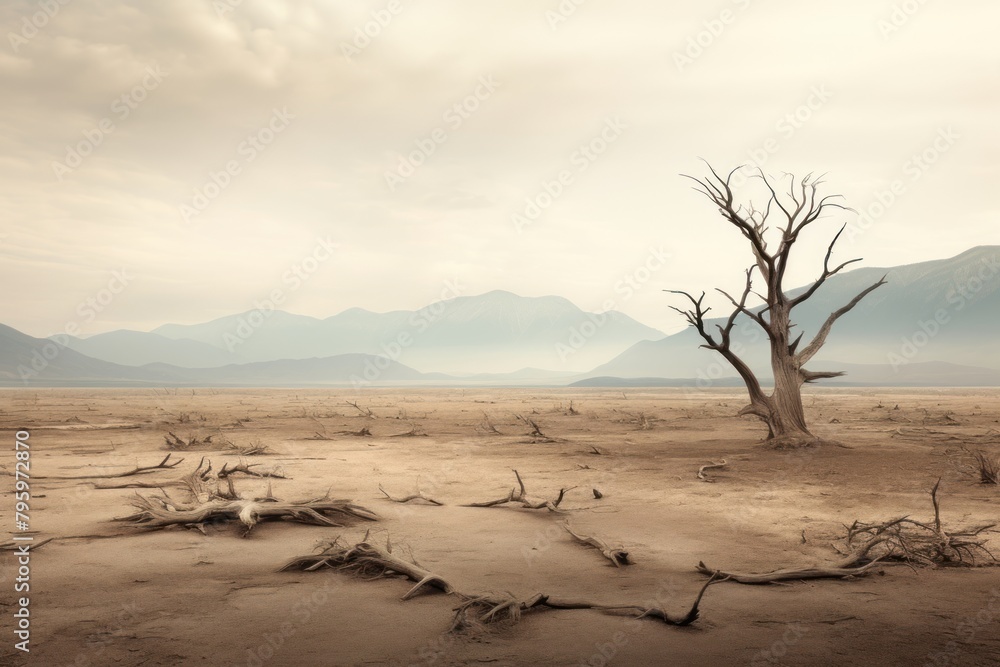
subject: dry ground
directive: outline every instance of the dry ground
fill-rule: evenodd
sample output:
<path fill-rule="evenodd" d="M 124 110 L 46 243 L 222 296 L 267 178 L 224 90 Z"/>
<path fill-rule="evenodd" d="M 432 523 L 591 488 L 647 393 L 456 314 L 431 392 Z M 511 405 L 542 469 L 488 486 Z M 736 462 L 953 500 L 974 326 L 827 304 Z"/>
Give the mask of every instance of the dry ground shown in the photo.
<path fill-rule="evenodd" d="M 592 611 L 547 611 L 525 616 L 520 624 L 468 636 L 448 635 L 453 600 L 439 593 L 400 602 L 407 585 L 395 579 L 365 581 L 334 571 L 278 573 L 278 566 L 339 534 L 357 541 L 368 527 L 390 534 L 395 547 L 469 592 L 506 590 L 524 598 L 538 592 L 602 601 L 639 603 L 660 597 L 675 614 L 684 611 L 703 581 L 694 564 L 749 572 L 832 561 L 838 556 L 830 544 L 850 521 L 932 516 L 928 491 L 940 476 L 944 522 L 958 524 L 1000 520 L 1000 489 L 964 477 L 954 466 L 963 442 L 999 453 L 1000 392 L 995 390 L 817 389 L 807 395 L 808 412 L 818 434 L 845 444 L 792 453 L 762 449 L 760 425 L 733 416 L 744 400 L 740 391 L 511 389 L 345 390 L 9 390 L 0 394 L 0 426 L 7 435 L 0 473 L 13 470 L 13 430 L 31 431 L 32 525 L 40 536 L 128 533 L 111 519 L 128 514 L 132 490 L 98 490 L 88 481 L 50 479 L 125 470 L 162 459 L 166 431 L 185 437 L 223 434 L 238 444 L 258 439 L 276 453 L 247 459 L 283 469 L 290 479 L 273 481 L 273 495 L 288 499 L 320 495 L 331 486 L 335 497 L 351 498 L 381 515 L 381 522 L 341 529 L 281 523 L 261 524 L 245 539 L 236 527 L 198 531 L 178 529 L 101 539 L 56 540 L 34 551 L 31 563 L 32 650 L 29 657 L 14 651 L 11 632 L 4 630 L 0 662 L 39 665 L 379 665 L 383 664 L 598 665 L 995 665 L 1000 663 L 1000 568 L 882 569 L 882 576 L 770 586 L 714 585 L 706 593 L 700 621 L 683 629 L 648 621 L 638 624 Z M 513 485 L 512 467 L 521 471 L 531 492 L 548 497 L 571 485 L 562 516 L 543 511 L 459 506 L 505 495 Z M 558 525 L 567 517 L 578 530 L 627 546 L 637 564 L 619 569 L 568 538 Z M 0 600 L 6 629 L 13 609 L 14 556 L 0 553 Z M 378 492 L 379 482 L 395 495 L 413 492 L 417 485 L 446 506 L 392 504 Z M 13 526 L 12 477 L 0 475 L 0 522 Z M 698 466 L 724 457 L 730 462 L 709 484 L 695 479 Z M 516 414 L 530 415 L 555 442 L 532 442 Z M 184 472 L 206 454 L 218 465 L 238 457 L 209 449 L 185 454 Z M 251 478 L 236 485 L 246 495 L 262 494 L 268 482 Z M 480 428 L 486 412 L 503 435 L 487 434 Z M 334 434 L 369 426 L 371 438 Z M 362 416 L 347 400 L 372 409 L 375 418 Z M 147 482 L 177 475 L 170 471 L 143 478 Z M 427 436 L 393 437 L 415 428 Z M 992 546 L 1000 555 L 1000 537 L 991 532 Z M 332 440 L 310 440 L 319 431 Z"/>

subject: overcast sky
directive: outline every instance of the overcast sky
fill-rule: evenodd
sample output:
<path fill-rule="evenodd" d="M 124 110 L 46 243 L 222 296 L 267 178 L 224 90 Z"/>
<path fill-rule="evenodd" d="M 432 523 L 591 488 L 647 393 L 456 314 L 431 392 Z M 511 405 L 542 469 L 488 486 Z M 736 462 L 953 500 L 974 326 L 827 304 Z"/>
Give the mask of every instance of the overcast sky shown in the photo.
<path fill-rule="evenodd" d="M 617 309 L 668 332 L 682 328 L 665 288 L 737 287 L 748 259 L 745 243 L 678 174 L 705 174 L 700 156 L 722 169 L 757 160 L 768 174 L 825 172 L 828 191 L 843 193 L 852 207 L 866 211 L 896 181 L 896 199 L 842 242 L 838 257 L 864 256 L 864 265 L 894 265 L 950 256 L 975 245 L 1000 243 L 995 175 L 1000 158 L 1000 47 L 995 35 L 1000 6 L 994 2 L 723 0 L 717 3 L 589 0 L 444 0 L 353 2 L 326 0 L 51 0 L 48 11 L 37 1 L 0 4 L 0 124 L 0 183 L 3 322 L 33 335 L 50 335 L 75 322 L 85 335 L 121 328 L 149 329 L 166 322 L 192 323 L 250 309 L 276 291 L 289 312 L 325 317 L 355 305 L 377 311 L 419 308 L 446 294 L 448 280 L 470 295 L 501 288 L 527 296 L 558 294 L 591 311 L 613 298 Z M 817 225 L 789 279 L 789 286 L 805 283 L 816 273 L 816 255 L 839 224 L 858 220 L 849 212 Z M 638 269 L 660 252 L 671 254 L 662 268 Z M 641 288 L 632 295 L 618 283 L 628 274 Z M 547 206 L 532 220 L 526 198 Z"/>

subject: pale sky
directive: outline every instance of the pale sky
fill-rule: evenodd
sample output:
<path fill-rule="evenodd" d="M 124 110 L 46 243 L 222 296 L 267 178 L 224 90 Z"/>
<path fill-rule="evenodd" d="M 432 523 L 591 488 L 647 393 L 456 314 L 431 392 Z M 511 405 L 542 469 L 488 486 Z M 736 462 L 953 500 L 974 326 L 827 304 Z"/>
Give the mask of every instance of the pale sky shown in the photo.
<path fill-rule="evenodd" d="M 449 293 L 446 281 L 458 282 L 464 295 L 504 288 L 525 296 L 560 295 L 591 311 L 613 298 L 618 309 L 666 332 L 683 328 L 663 289 L 735 288 L 748 261 L 744 242 L 678 174 L 704 174 L 699 156 L 726 170 L 771 150 L 762 168 L 770 174 L 826 172 L 827 188 L 861 211 L 898 180 L 895 200 L 864 230 L 845 240 L 837 257 L 864 256 L 863 266 L 900 264 L 955 255 L 974 245 L 1000 243 L 994 175 L 1000 159 L 999 4 L 991 2 L 724 0 L 718 3 L 590 0 L 442 0 L 355 2 L 324 0 L 51 0 L 47 16 L 38 1 L 0 3 L 0 141 L 0 274 L 4 283 L 2 322 L 33 335 L 50 335 L 75 322 L 86 335 L 120 328 L 149 329 L 166 322 L 191 323 L 243 311 L 279 289 L 284 310 L 323 318 L 357 305 L 375 311 L 419 308 Z M 789 280 L 789 287 L 813 278 L 816 256 L 838 224 L 858 217 L 845 213 L 816 228 Z M 632 295 L 618 283 L 661 251 L 671 255 Z M 519 230 L 511 218 L 539 195 L 548 208 Z M 386 179 L 421 144 L 412 175 Z M 565 171 L 562 191 L 548 203 L 543 181 L 555 181 Z M 916 167 L 912 156 L 925 153 L 934 163 Z M 579 152 L 591 141 L 600 155 Z"/>

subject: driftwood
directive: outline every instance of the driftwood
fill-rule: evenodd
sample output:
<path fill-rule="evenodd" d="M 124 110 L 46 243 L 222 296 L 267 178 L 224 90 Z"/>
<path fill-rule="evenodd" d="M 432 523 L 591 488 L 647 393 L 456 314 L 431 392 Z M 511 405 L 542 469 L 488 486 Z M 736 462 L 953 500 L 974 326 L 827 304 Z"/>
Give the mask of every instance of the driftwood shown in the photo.
<path fill-rule="evenodd" d="M 940 517 L 940 503 L 938 498 L 939 478 L 930 492 L 934 514 L 932 522 L 915 521 L 906 516 L 884 522 L 868 524 L 857 521 L 847 528 L 845 543 L 848 549 L 853 548 L 857 538 L 862 538 L 861 548 L 866 555 L 874 550 L 883 559 L 930 566 L 955 565 L 975 565 L 977 555 L 993 561 L 997 560 L 986 546 L 987 540 L 980 535 L 998 524 L 993 523 L 956 529 L 945 529 Z"/>
<path fill-rule="evenodd" d="M 197 498 L 198 494 L 193 487 L 202 485 L 210 480 L 213 476 L 213 470 L 211 460 L 202 457 L 196 469 L 190 473 L 173 479 L 153 482 L 133 481 L 122 484 L 106 484 L 94 483 L 94 488 L 103 490 L 133 488 L 146 488 L 185 487 L 191 490 Z M 230 467 L 230 463 L 224 463 L 222 468 L 214 475 L 216 480 L 226 479 L 235 474 L 245 474 L 254 477 L 288 479 L 285 475 L 277 470 L 259 471 L 251 469 L 261 464 L 247 464 L 242 461 Z M 108 479 L 124 477 L 137 473 L 133 472 L 96 477 Z M 180 460 L 163 468 L 173 468 L 184 459 Z M 154 467 L 135 469 L 137 470 L 152 471 Z"/>
<path fill-rule="evenodd" d="M 352 546 L 346 546 L 340 542 L 339 537 L 332 542 L 326 544 L 318 554 L 295 558 L 284 565 L 279 571 L 296 570 L 314 571 L 325 567 L 354 572 L 367 577 L 386 576 L 392 574 L 401 575 L 417 583 L 401 599 L 405 601 L 413 597 L 426 587 L 432 587 L 447 593 L 452 593 L 455 588 L 441 577 L 430 572 L 413 562 L 406 561 L 393 554 L 391 543 L 387 540 L 385 548 L 371 541 L 367 532 L 365 538 L 360 542 Z"/>
<path fill-rule="evenodd" d="M 247 445 L 239 445 L 227 439 L 224 443 L 225 448 L 241 456 L 253 456 L 268 455 L 273 453 L 269 446 L 263 443 L 259 440 L 249 442 Z"/>
<path fill-rule="evenodd" d="M 131 470 L 117 473 L 75 476 L 36 476 L 35 479 L 48 479 L 71 480 L 94 479 L 114 479 L 156 472 L 156 471 L 173 469 L 185 460 L 182 458 L 170 463 L 171 454 L 169 452 L 166 457 L 158 464 L 147 466 L 137 466 Z"/>
<path fill-rule="evenodd" d="M 137 494 L 131 503 L 138 511 L 128 516 L 115 519 L 141 528 L 158 529 L 176 525 L 194 527 L 210 523 L 225 523 L 238 520 L 245 528 L 244 537 L 260 522 L 272 520 L 288 520 L 304 524 L 334 527 L 343 527 L 343 522 L 357 519 L 375 521 L 378 517 L 371 511 L 348 500 L 332 499 L 328 496 L 302 501 L 280 501 L 269 497 L 251 500 L 235 498 L 219 497 L 201 503 L 191 504 L 174 503 L 169 497 L 151 497 Z"/>
<path fill-rule="evenodd" d="M 931 490 L 934 518 L 932 522 L 919 522 L 905 516 L 888 521 L 868 524 L 857 521 L 847 528 L 841 560 L 829 566 L 783 569 L 759 574 L 717 571 L 700 562 L 696 569 L 703 574 L 719 573 L 736 583 L 759 584 L 792 580 L 826 578 L 842 578 L 866 575 L 877 563 L 900 562 L 912 565 L 938 566 L 975 565 L 977 555 L 997 560 L 987 548 L 985 540 L 979 536 L 997 524 L 989 524 L 956 530 L 946 530 L 941 522 L 938 495 L 940 478 Z"/>
<path fill-rule="evenodd" d="M 193 436 L 186 440 L 177 436 L 173 432 L 169 432 L 164 437 L 166 448 L 170 450 L 185 451 L 198 447 L 213 446 L 212 440 L 214 436 L 210 435 L 203 439 Z"/>
<path fill-rule="evenodd" d="M 346 404 L 357 409 L 362 416 L 370 418 L 374 418 L 376 417 L 370 408 L 364 407 L 359 406 L 357 402 L 347 401 L 346 400 Z"/>
<path fill-rule="evenodd" d="M 347 500 L 331 499 L 328 493 L 321 497 L 300 501 L 283 501 L 274 497 L 269 486 L 265 496 L 250 500 L 241 498 L 236 491 L 232 475 L 236 472 L 246 472 L 245 465 L 230 469 L 225 465 L 218 473 L 213 473 L 212 462 L 202 458 L 197 468 L 177 482 L 186 489 L 192 499 L 185 502 L 175 501 L 164 492 L 163 497 L 136 494 L 132 501 L 135 513 L 114 520 L 130 523 L 134 527 L 158 529 L 176 525 L 199 528 L 204 533 L 204 524 L 238 521 L 245 527 L 244 537 L 260 522 L 279 519 L 314 525 L 340 527 L 346 521 L 357 519 L 375 520 L 379 517 L 372 512 Z"/>
<path fill-rule="evenodd" d="M 367 437 L 372 436 L 370 429 L 366 426 L 356 431 L 352 431 L 346 430 L 338 431 L 337 434 L 342 435 L 347 435 L 357 437 Z M 331 438 L 324 438 L 327 439 L 333 439 Z"/>
<path fill-rule="evenodd" d="M 529 509 L 547 509 L 553 512 L 559 511 L 558 507 L 568 491 L 577 487 L 561 488 L 556 499 L 550 500 L 529 498 L 523 481 L 517 470 L 513 470 L 520 488 L 511 490 L 507 497 L 489 501 L 466 504 L 465 507 L 490 507 L 512 503 L 518 503 Z"/>
<path fill-rule="evenodd" d="M 415 500 L 422 500 L 433 505 L 442 506 L 444 503 L 430 497 L 424 495 L 418 488 L 417 493 L 401 497 L 395 497 L 391 495 L 379 483 L 379 489 L 386 497 L 390 501 L 398 503 L 406 503 Z"/>
<path fill-rule="evenodd" d="M 497 428 L 490 417 L 486 412 L 483 412 L 483 421 L 476 428 L 485 432 L 486 433 L 494 435 L 503 435 Z"/>
<path fill-rule="evenodd" d="M 719 469 L 727 466 L 727 462 L 725 458 L 719 463 L 710 463 L 700 467 L 697 474 L 697 478 L 706 482 L 714 482 L 715 480 L 709 477 L 704 473 L 708 470 Z"/>
<path fill-rule="evenodd" d="M 604 557 L 611 561 L 617 567 L 633 564 L 629 554 L 623 547 L 612 548 L 605 542 L 599 538 L 580 534 L 574 532 L 567 521 L 563 525 L 566 531 L 575 539 L 580 543 L 594 547 L 600 551 Z"/>
<path fill-rule="evenodd" d="M 520 414 L 514 414 L 515 418 L 523 423 L 531 429 L 528 435 L 533 443 L 547 443 L 556 442 L 556 440 L 543 433 L 537 422 L 531 417 Z"/>
<path fill-rule="evenodd" d="M 846 578 L 865 575 L 879 561 L 873 561 L 863 566 L 842 568 L 843 567 L 816 567 L 796 569 L 786 569 L 757 574 L 753 574 L 711 570 L 702 562 L 698 562 L 697 571 L 703 574 L 713 575 L 717 574 L 728 580 L 744 584 L 766 584 L 792 580 L 799 580 L 825 578 Z"/>
<path fill-rule="evenodd" d="M 248 464 L 245 462 L 241 461 L 230 468 L 228 463 L 224 463 L 222 469 L 220 469 L 217 475 L 221 480 L 235 474 L 240 473 L 255 477 L 266 478 L 270 478 L 287 479 L 287 477 L 276 469 L 260 471 L 253 470 L 252 468 L 261 464 Z"/>
<path fill-rule="evenodd" d="M 637 619 L 656 618 L 669 625 L 686 626 L 698 619 L 700 603 L 708 586 L 720 579 L 715 574 L 703 585 L 690 609 L 682 616 L 673 616 L 661 607 L 649 607 L 638 605 L 610 605 L 591 602 L 556 598 L 542 593 L 523 600 L 510 595 L 468 595 L 460 592 L 444 578 L 393 554 L 389 542 L 384 548 L 371 542 L 367 533 L 362 541 L 352 546 L 344 545 L 338 540 L 328 544 L 318 554 L 294 558 L 280 569 L 314 571 L 326 567 L 355 573 L 367 577 L 400 575 L 415 583 L 401 599 L 408 600 L 421 591 L 432 588 L 459 599 L 459 604 L 456 608 L 450 631 L 456 632 L 505 621 L 517 622 L 525 612 L 547 608 L 567 610 L 591 609 L 610 614 L 630 616 Z"/>
<path fill-rule="evenodd" d="M 411 425 L 410 430 L 402 433 L 393 434 L 387 437 L 428 437 L 428 434 L 420 429 L 415 425 Z"/>

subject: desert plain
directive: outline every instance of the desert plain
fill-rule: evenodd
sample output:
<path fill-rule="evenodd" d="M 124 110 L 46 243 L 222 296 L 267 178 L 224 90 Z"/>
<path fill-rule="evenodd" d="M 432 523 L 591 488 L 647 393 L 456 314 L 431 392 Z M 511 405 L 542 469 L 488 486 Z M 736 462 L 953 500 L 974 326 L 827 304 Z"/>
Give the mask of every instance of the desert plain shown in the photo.
<path fill-rule="evenodd" d="M 969 467 L 971 450 L 1000 456 L 1000 389 L 825 388 L 809 388 L 804 397 L 813 431 L 830 443 L 806 449 L 776 451 L 760 444 L 766 430 L 752 418 L 735 416 L 746 396 L 738 389 L 399 388 L 367 389 L 19 389 L 0 392 L 0 420 L 6 441 L 0 461 L 0 522 L 14 534 L 14 433 L 29 431 L 31 490 L 30 654 L 15 649 L 13 632 L 4 630 L 0 663 L 31 665 L 275 665 L 937 665 L 1000 665 L 1000 570 L 984 555 L 969 568 L 880 563 L 862 576 L 749 585 L 726 581 L 707 587 L 697 620 L 684 627 L 588 609 L 530 610 L 520 620 L 450 633 L 456 597 L 432 589 L 403 602 L 412 583 L 396 577 L 366 577 L 336 570 L 279 571 L 284 564 L 338 537 L 349 545 L 368 537 L 443 577 L 463 593 L 498 593 L 526 599 L 538 593 L 611 605 L 659 606 L 683 616 L 707 579 L 694 566 L 745 573 L 830 564 L 840 559 L 846 525 L 910 516 L 925 522 L 934 519 L 930 491 L 939 479 L 940 520 L 948 527 L 1000 521 L 1000 487 L 980 483 Z M 248 532 L 239 523 L 155 530 L 114 519 L 132 515 L 135 495 L 181 498 L 184 490 L 173 483 L 205 459 L 218 468 L 243 462 L 284 477 L 231 476 L 239 496 L 290 500 L 324 496 L 353 500 L 379 517 L 336 527 L 267 520 Z M 532 496 L 549 500 L 570 487 L 556 511 L 518 506 L 468 507 L 463 505 L 506 497 L 516 485 L 516 469 Z M 17 556 L 0 551 L 0 612 L 8 629 L 16 606 Z M 572 539 L 563 527 L 567 520 L 574 530 L 626 549 L 633 564 L 617 567 L 596 550 Z M 169 453 L 179 466 L 116 479 L 112 475 L 160 462 Z M 390 501 L 379 487 L 395 498 L 418 492 L 443 504 Z M 1000 557 L 1000 536 L 992 529 L 981 534 L 987 548 Z M 170 434 L 194 446 L 169 447 Z M 144 488 L 100 488 L 135 482 Z"/>

